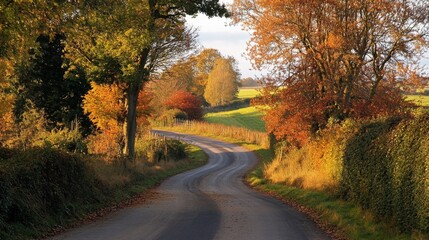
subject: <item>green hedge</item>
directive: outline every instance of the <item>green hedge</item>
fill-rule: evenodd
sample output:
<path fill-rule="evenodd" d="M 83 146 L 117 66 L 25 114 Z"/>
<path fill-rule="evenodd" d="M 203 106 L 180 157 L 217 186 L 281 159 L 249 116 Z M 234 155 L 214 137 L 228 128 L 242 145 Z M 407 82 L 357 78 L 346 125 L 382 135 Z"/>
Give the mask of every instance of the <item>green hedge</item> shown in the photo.
<path fill-rule="evenodd" d="M 429 114 L 424 114 L 410 120 L 391 119 L 369 123 L 362 125 L 358 132 L 349 142 L 345 150 L 342 174 L 339 193 L 344 199 L 354 201 L 373 212 L 380 219 L 389 220 L 403 231 L 408 232 L 416 230 L 429 234 Z"/>
<path fill-rule="evenodd" d="M 3 159 L 0 163 L 0 239 L 7 239 L 8 233 L 16 231 L 16 227 L 30 228 L 43 226 L 48 227 L 53 223 L 62 223 L 73 216 L 80 214 L 76 210 L 78 205 L 83 205 L 89 202 L 98 202 L 99 190 L 95 179 L 91 177 L 82 159 L 77 156 L 51 149 L 33 149 L 25 152 L 17 152 L 7 156 L 3 155 Z"/>

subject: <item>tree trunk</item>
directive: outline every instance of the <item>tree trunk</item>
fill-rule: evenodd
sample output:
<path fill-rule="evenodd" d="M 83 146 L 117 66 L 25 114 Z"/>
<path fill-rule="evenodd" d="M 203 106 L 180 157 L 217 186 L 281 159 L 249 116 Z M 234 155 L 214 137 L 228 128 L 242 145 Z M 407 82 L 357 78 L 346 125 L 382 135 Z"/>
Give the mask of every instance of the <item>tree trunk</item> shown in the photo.
<path fill-rule="evenodd" d="M 140 89 L 140 85 L 137 83 L 130 83 L 128 90 L 128 108 L 126 130 L 126 141 L 125 150 L 124 154 L 127 155 L 130 160 L 133 161 L 135 157 L 135 140 L 137 127 L 137 123 L 136 119 L 137 115 L 137 107 L 138 97 Z"/>

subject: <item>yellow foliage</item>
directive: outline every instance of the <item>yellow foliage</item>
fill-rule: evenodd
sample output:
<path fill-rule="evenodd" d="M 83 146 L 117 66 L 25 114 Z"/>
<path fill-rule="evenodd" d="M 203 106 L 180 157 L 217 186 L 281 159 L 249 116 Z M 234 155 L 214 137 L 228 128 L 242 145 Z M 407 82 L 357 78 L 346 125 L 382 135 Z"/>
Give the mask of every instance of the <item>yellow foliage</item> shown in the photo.
<path fill-rule="evenodd" d="M 282 149 L 278 150 L 276 158 L 270 163 L 265 166 L 264 173 L 267 179 L 275 183 L 287 183 L 299 187 L 309 189 L 332 189 L 338 187 L 342 170 L 342 160 L 347 141 L 354 129 L 350 122 L 346 122 L 345 124 L 334 131 L 332 129 L 324 131 L 321 136 L 307 144 L 302 148 Z"/>
<path fill-rule="evenodd" d="M 13 69 L 10 61 L 5 60 L 0 58 L 0 117 L 0 140 L 4 141 L 8 133 L 12 131 L 13 126 L 14 122 L 13 112 L 13 105 L 15 101 L 15 97 L 14 94 L 8 92 L 7 90 L 10 86 L 9 79 L 12 73 Z"/>

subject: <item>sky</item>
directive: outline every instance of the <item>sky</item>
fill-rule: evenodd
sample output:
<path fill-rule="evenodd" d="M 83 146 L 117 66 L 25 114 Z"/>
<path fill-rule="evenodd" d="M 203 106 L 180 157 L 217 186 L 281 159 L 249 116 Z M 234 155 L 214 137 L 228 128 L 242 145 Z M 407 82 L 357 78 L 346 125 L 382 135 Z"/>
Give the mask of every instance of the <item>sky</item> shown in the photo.
<path fill-rule="evenodd" d="M 242 30 L 241 26 L 231 26 L 231 20 L 224 18 L 209 18 L 201 14 L 196 17 L 187 17 L 187 21 L 188 25 L 198 29 L 198 41 L 202 48 L 213 48 L 219 50 L 223 56 L 233 56 L 238 62 L 238 67 L 243 78 L 250 77 L 260 76 L 261 72 L 253 70 L 250 61 L 245 57 L 247 45 L 247 43 L 250 39 L 251 35 L 247 32 Z M 221 2 L 228 4 L 233 2 L 231 0 L 221 0 Z"/>
<path fill-rule="evenodd" d="M 232 27 L 230 19 L 222 18 L 209 18 L 201 14 L 195 17 L 188 17 L 186 18 L 188 25 L 199 29 L 198 34 L 199 34 L 198 41 L 202 48 L 213 48 L 219 50 L 224 56 L 233 56 L 238 61 L 238 65 L 242 78 L 251 77 L 258 77 L 268 72 L 260 72 L 253 69 L 250 61 L 246 55 L 247 42 L 250 40 L 251 34 L 245 31 L 239 26 L 233 25 Z M 424 58 L 421 61 L 424 73 L 429 74 L 429 53 L 426 53 Z M 220 2 L 231 4 L 234 0 L 221 0 Z"/>

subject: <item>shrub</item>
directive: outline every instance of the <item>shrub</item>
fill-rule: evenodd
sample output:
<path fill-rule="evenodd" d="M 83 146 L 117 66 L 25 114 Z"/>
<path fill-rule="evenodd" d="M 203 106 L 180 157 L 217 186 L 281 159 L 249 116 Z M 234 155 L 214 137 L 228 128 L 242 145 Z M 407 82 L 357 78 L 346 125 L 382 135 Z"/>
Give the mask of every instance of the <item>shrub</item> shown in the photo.
<path fill-rule="evenodd" d="M 295 147 L 289 144 L 280 143 L 276 144 L 276 157 L 270 164 L 266 165 L 264 171 L 266 178 L 275 183 L 284 183 L 302 188 L 323 190 L 330 189 L 337 189 L 341 177 L 344 152 L 348 140 L 356 130 L 355 122 L 348 120 L 341 126 L 334 126 L 321 132 L 319 137 L 315 138 L 309 143 L 300 148 Z"/>
<path fill-rule="evenodd" d="M 186 154 L 185 150 L 186 146 L 185 144 L 177 140 L 162 139 L 158 138 L 153 139 L 145 141 L 142 148 L 136 150 L 138 155 L 142 156 L 150 163 L 155 164 L 162 161 L 179 160 L 185 158 Z"/>
<path fill-rule="evenodd" d="M 192 93 L 184 91 L 176 91 L 165 101 L 165 105 L 170 108 L 173 109 L 178 109 L 186 114 L 189 120 L 199 120 L 203 117 L 202 110 L 202 103 L 200 99 L 192 94 Z"/>
<path fill-rule="evenodd" d="M 278 156 L 274 161 L 266 166 L 265 173 L 268 179 L 277 182 L 283 182 L 304 188 L 328 189 L 334 190 L 334 194 L 346 200 L 355 202 L 372 212 L 377 219 L 384 220 L 398 227 L 403 232 L 417 231 L 425 234 L 429 234 L 429 113 L 424 113 L 412 119 L 402 119 L 396 118 L 380 119 L 358 124 L 351 122 L 347 123 L 342 127 L 336 127 L 323 131 L 320 137 L 312 140 L 301 148 L 294 148 L 282 157 Z"/>
<path fill-rule="evenodd" d="M 84 141 L 83 137 L 77 128 L 71 130 L 67 128 L 61 129 L 54 129 L 49 132 L 45 132 L 42 136 L 44 142 L 40 142 L 40 147 L 51 147 L 70 152 L 77 153 L 87 153 L 88 151 L 86 143 Z"/>
<path fill-rule="evenodd" d="M 79 213 L 75 211 L 76 204 L 83 204 L 89 201 L 97 201 L 97 191 L 96 182 L 86 168 L 83 160 L 76 156 L 56 150 L 47 148 L 37 148 L 14 154 L 8 159 L 0 162 L 0 230 L 4 230 L 16 223 L 22 224 L 29 227 L 36 223 L 39 225 L 46 224 L 46 216 L 57 219 L 57 222 L 61 222 L 64 217 L 74 216 Z"/>

